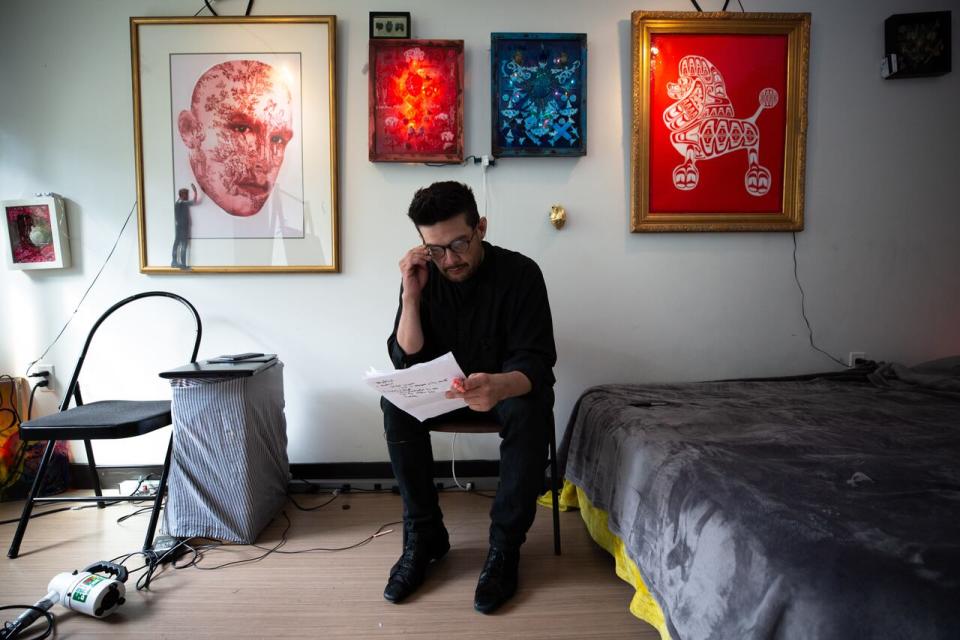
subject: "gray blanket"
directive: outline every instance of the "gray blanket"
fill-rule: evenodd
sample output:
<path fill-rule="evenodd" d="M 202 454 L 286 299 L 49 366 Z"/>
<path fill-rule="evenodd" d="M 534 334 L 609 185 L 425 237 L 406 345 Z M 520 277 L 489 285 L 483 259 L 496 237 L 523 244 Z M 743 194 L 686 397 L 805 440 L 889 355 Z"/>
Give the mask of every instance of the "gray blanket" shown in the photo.
<path fill-rule="evenodd" d="M 650 385 L 605 385 L 587 390 L 576 405 L 561 447 L 567 478 L 585 490 L 593 504 L 610 513 L 609 528 L 622 539 L 664 613 L 674 639 L 812 638 L 846 640 L 856 638 L 960 638 L 960 377 L 955 370 L 920 371 L 894 365 L 870 366 L 856 371 L 781 379 Z"/>

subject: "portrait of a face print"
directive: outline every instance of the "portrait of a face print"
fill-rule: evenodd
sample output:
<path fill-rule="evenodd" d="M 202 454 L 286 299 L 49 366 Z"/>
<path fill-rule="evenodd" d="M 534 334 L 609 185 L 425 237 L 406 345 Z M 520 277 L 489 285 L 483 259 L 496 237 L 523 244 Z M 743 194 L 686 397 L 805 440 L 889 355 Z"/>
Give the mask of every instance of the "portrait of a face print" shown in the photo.
<path fill-rule="evenodd" d="M 175 54 L 170 55 L 173 176 L 172 195 L 194 187 L 200 195 L 190 210 L 189 238 L 300 238 L 304 237 L 303 170 L 301 109 L 301 67 L 299 54 Z"/>

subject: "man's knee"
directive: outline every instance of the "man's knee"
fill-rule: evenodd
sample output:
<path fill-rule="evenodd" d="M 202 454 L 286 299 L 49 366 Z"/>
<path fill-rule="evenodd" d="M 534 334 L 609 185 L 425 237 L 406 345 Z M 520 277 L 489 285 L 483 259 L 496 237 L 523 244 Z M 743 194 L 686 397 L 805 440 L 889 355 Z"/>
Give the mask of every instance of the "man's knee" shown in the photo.
<path fill-rule="evenodd" d="M 516 429 L 530 436 L 545 437 L 548 429 L 553 427 L 553 408 L 551 400 L 535 394 L 524 394 L 526 395 L 509 398 L 497 403 L 496 412 L 504 431 L 503 436 Z"/>
<path fill-rule="evenodd" d="M 501 424 L 517 422 L 535 422 L 552 421 L 553 411 L 553 394 L 540 394 L 528 393 L 521 396 L 517 396 L 503 400 L 497 403 L 496 412 Z"/>

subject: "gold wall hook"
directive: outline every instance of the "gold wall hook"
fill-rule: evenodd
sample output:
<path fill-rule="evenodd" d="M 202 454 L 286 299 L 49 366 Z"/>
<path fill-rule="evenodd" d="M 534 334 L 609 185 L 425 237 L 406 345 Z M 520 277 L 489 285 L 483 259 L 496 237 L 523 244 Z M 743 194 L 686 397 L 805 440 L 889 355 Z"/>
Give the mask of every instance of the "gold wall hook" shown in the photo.
<path fill-rule="evenodd" d="M 567 218 L 565 209 L 561 205 L 557 204 L 552 206 L 551 207 L 549 218 L 552 225 L 558 230 L 564 226 Z"/>

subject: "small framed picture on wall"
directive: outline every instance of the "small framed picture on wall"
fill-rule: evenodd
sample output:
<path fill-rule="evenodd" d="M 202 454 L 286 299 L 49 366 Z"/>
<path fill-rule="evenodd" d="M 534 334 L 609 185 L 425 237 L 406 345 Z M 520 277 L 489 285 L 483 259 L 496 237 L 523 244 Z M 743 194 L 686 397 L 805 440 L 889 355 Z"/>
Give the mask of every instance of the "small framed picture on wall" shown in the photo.
<path fill-rule="evenodd" d="M 6 261 L 9 268 L 20 270 L 49 269 L 70 267 L 70 255 L 69 240 L 65 212 L 62 199 L 56 196 L 44 196 L 20 200 L 2 201 Z"/>
<path fill-rule="evenodd" d="M 400 39 L 412 37 L 411 20 L 411 16 L 410 12 L 370 12 L 369 36 L 371 39 L 382 38 Z"/>

